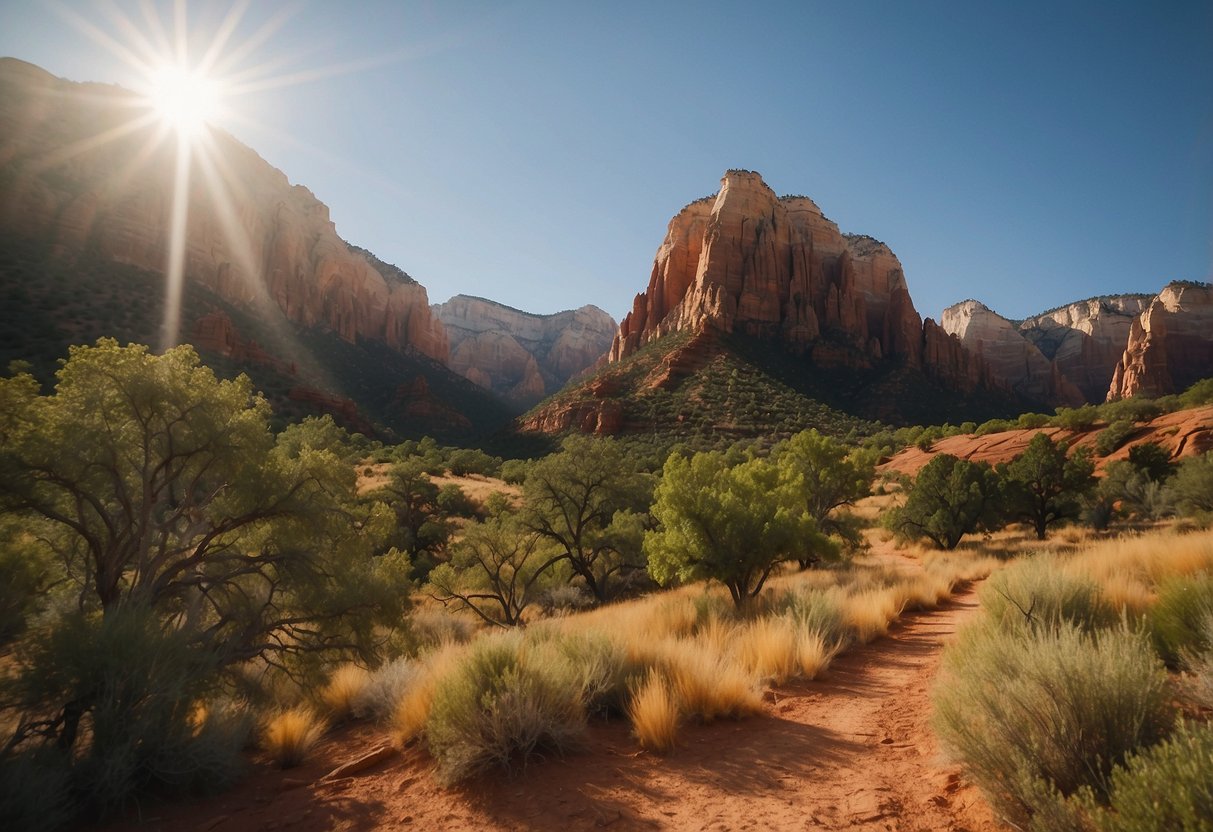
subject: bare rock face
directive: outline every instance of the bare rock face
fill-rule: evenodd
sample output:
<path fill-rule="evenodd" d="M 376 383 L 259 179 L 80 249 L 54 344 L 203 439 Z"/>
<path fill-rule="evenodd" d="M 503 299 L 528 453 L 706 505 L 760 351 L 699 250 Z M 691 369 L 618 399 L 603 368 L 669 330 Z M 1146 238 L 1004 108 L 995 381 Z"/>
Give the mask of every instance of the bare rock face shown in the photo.
<path fill-rule="evenodd" d="M 1174 282 L 1165 287 L 1132 323 L 1124 352 L 1114 371 L 1107 395 L 1110 400 L 1141 394 L 1155 396 L 1181 391 L 1199 379 L 1213 375 L 1213 284 Z"/>
<path fill-rule="evenodd" d="M 940 322 L 944 330 L 957 337 L 968 350 L 983 359 L 992 374 L 1006 383 L 1016 392 L 1030 399 L 1044 403 L 1077 406 L 1085 401 L 1084 395 L 1030 339 L 1012 322 L 975 300 L 966 300 L 945 309 Z"/>
<path fill-rule="evenodd" d="M 619 361 L 658 337 L 681 330 L 740 333 L 781 342 L 792 354 L 807 355 L 814 366 L 867 368 L 882 360 L 897 360 L 970 390 L 993 379 L 981 361 L 968 355 L 958 341 L 933 324 L 926 328 L 910 297 L 900 262 L 889 248 L 871 237 L 842 234 L 809 197 L 777 197 L 756 172 L 734 170 L 724 174 L 718 194 L 689 204 L 673 218 L 656 256 L 646 292 L 637 295 L 611 346 L 610 361 Z"/>
<path fill-rule="evenodd" d="M 450 367 L 456 372 L 522 406 L 533 404 L 591 366 L 608 351 L 616 324 L 607 313 L 593 306 L 547 315 L 530 314 L 481 298 L 459 295 L 432 307 L 433 313 L 449 334 L 451 345 Z"/>
<path fill-rule="evenodd" d="M 1019 324 L 1019 331 L 1050 360 L 1058 373 L 1078 388 L 1085 401 L 1098 402 L 1106 396 L 1113 372 L 1124 351 L 1132 323 L 1149 304 L 1152 296 L 1139 294 L 1128 294 L 1090 299 L 1069 304 L 1025 320 Z"/>
<path fill-rule="evenodd" d="M 247 305 L 272 301 L 295 323 L 332 330 L 350 343 L 360 338 L 380 341 L 398 349 L 416 351 L 444 363 L 448 357 L 447 333 L 431 314 L 425 289 L 405 274 L 348 245 L 338 236 L 327 207 L 306 188 L 290 184 L 285 175 L 227 134 L 215 130 L 190 155 L 184 273 L 232 302 Z M 176 141 L 169 135 L 156 142 L 159 125 L 132 121 L 142 115 L 131 93 L 113 86 L 65 82 L 25 62 L 0 58 L 0 230 L 10 234 L 53 239 L 60 253 L 121 262 L 154 271 L 165 271 L 177 157 Z"/>

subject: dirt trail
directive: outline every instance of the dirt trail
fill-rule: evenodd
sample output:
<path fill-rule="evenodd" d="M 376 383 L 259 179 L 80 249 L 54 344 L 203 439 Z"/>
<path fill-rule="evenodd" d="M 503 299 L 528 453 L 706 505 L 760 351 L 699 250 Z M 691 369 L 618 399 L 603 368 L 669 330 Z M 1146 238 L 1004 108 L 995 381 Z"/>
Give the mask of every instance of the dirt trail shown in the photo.
<path fill-rule="evenodd" d="M 358 727 L 329 740 L 306 768 L 283 773 L 261 768 L 235 791 L 209 801 L 147 810 L 141 829 L 292 830 L 395 828 L 537 830 L 571 829 L 754 830 L 963 830 L 985 832 L 999 829 L 974 787 L 961 785 L 957 769 L 942 761 L 929 724 L 928 689 L 937 670 L 941 648 L 978 608 L 970 590 L 937 611 L 907 616 L 888 637 L 838 658 L 824 679 L 774 689 L 768 716 L 685 728 L 677 751 L 665 757 L 639 751 L 623 721 L 592 727 L 586 749 L 562 760 L 539 761 L 514 777 L 488 776 L 451 790 L 434 784 L 426 754 L 416 747 L 363 774 L 328 784 L 311 783 L 343 759 L 381 740 L 370 727 Z"/>

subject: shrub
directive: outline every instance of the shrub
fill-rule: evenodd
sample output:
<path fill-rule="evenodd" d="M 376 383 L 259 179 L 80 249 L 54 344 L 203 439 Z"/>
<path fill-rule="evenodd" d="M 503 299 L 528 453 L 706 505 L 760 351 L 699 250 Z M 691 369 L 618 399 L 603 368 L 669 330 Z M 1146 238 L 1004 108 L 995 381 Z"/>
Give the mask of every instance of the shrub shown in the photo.
<path fill-rule="evenodd" d="M 677 700 L 664 676 L 657 669 L 650 669 L 649 673 L 633 693 L 628 706 L 628 715 L 633 727 L 633 732 L 642 747 L 659 752 L 672 751 L 676 741 L 679 714 Z"/>
<path fill-rule="evenodd" d="M 585 717 L 580 698 L 582 681 L 568 661 L 554 661 L 550 652 L 544 651 L 544 661 L 536 661 L 523 648 L 522 637 L 516 633 L 485 637 L 473 645 L 460 663 L 438 680 L 425 730 L 429 748 L 438 764 L 439 779 L 449 785 L 492 767 L 509 768 L 517 762 L 524 764 L 535 754 L 545 750 L 561 754 L 580 740 L 585 728 Z"/>
<path fill-rule="evenodd" d="M 1096 815 L 1098 828 L 1106 832 L 1207 832 L 1213 828 L 1213 726 L 1182 723 L 1176 733 L 1166 741 L 1128 757 L 1124 766 L 1113 770 L 1109 810 Z"/>
<path fill-rule="evenodd" d="M 268 719 L 263 729 L 262 746 L 271 759 L 282 769 L 292 768 L 301 764 L 327 729 L 326 721 L 308 707 L 299 706 L 291 709 L 278 712 Z"/>
<path fill-rule="evenodd" d="M 477 512 L 477 505 L 457 484 L 451 483 L 440 487 L 436 499 L 436 503 L 439 509 L 449 516 L 455 516 L 469 518 L 474 517 Z"/>
<path fill-rule="evenodd" d="M 1015 564 L 997 572 L 981 590 L 980 596 L 988 621 L 1007 632 L 1051 630 L 1069 624 L 1088 633 L 1114 624 L 1118 616 L 1113 606 L 1103 595 L 1099 585 L 1091 578 L 1068 574 L 1049 561 L 1039 556 Z"/>
<path fill-rule="evenodd" d="M 1116 451 L 1135 430 L 1133 421 L 1126 419 L 1119 419 L 1112 422 L 1096 436 L 1094 448 L 1097 456 L 1107 456 Z"/>
<path fill-rule="evenodd" d="M 1170 498 L 1183 514 L 1198 515 L 1204 513 L 1213 513 L 1213 452 L 1208 452 L 1200 456 L 1185 459 L 1178 465 L 1175 473 L 1168 482 L 1167 490 Z"/>
<path fill-rule="evenodd" d="M 1050 421 L 1055 426 L 1074 431 L 1083 431 L 1088 429 L 1096 423 L 1099 417 L 1099 412 L 1096 406 L 1087 404 L 1077 408 L 1070 408 L 1062 407 L 1057 409 L 1057 415 Z"/>
<path fill-rule="evenodd" d="M 417 681 L 419 675 L 418 664 L 405 656 L 386 663 L 371 673 L 352 702 L 352 713 L 359 718 L 386 719 L 395 711 L 408 689 Z"/>
<path fill-rule="evenodd" d="M 1205 627 L 1206 620 L 1213 615 L 1213 574 L 1201 573 L 1193 576 L 1177 577 L 1164 581 L 1159 588 L 1158 599 L 1150 611 L 1148 619 L 1155 647 L 1169 666 L 1176 667 L 1185 652 L 1204 652 L 1211 647 Z"/>
<path fill-rule="evenodd" d="M 773 611 L 777 614 L 783 614 L 792 618 L 802 630 L 819 634 L 828 647 L 838 647 L 844 644 L 850 636 L 838 593 L 805 587 L 787 591 L 777 598 L 773 605 Z"/>
<path fill-rule="evenodd" d="M 1136 748 L 1154 743 L 1165 736 L 1173 720 L 1166 674 L 1144 638 L 1121 628 L 1090 633 L 1065 623 L 1054 630 L 1012 635 L 994 631 L 974 632 L 944 652 L 944 670 L 934 690 L 935 723 L 944 742 L 1004 819 L 1018 828 L 1026 828 L 1036 813 L 1052 811 L 1058 795 L 1070 796 L 1087 786 L 1097 800 L 1107 800 L 1112 769 Z"/>

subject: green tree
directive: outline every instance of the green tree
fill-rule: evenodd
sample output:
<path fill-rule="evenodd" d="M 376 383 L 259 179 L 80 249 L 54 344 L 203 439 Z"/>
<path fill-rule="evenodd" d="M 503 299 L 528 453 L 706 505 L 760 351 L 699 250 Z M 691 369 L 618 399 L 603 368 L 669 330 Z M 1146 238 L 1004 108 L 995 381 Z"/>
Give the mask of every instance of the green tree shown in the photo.
<path fill-rule="evenodd" d="M 522 525 L 513 514 L 504 513 L 467 527 L 460 542 L 455 545 L 450 562 L 440 565 L 430 573 L 427 592 L 443 604 L 455 603 L 458 608 L 469 610 L 486 622 L 497 626 L 510 627 L 520 624 L 524 613 L 559 577 L 553 567 L 563 559 L 562 553 L 535 531 Z"/>
<path fill-rule="evenodd" d="M 108 767 L 121 737 L 140 735 L 154 746 L 124 749 L 114 788 L 147 782 L 179 760 L 165 758 L 156 743 L 189 738 L 183 707 L 152 708 L 151 702 L 171 703 L 173 689 L 194 697 L 217 686 L 220 671 L 256 657 L 285 669 L 323 650 L 372 650 L 376 611 L 397 617 L 406 598 L 391 570 L 380 569 L 369 555 L 389 526 L 383 506 L 355 503 L 353 468 L 325 449 L 285 449 L 268 429 L 269 407 L 245 378 L 219 381 L 188 346 L 152 356 L 146 348 L 103 339 L 93 347 L 73 347 L 59 372 L 54 394 L 43 396 L 28 375 L 0 380 L 0 512 L 39 523 L 64 572 L 60 591 L 71 598 L 20 659 L 20 673 L 2 703 L 23 715 L 7 745 L 8 750 L 31 746 L 69 748 L 71 765 Z M 124 670 L 122 652 L 83 649 L 112 639 L 114 644 L 142 642 L 147 658 L 138 674 Z M 142 717 L 152 712 L 168 722 L 144 734 Z M 78 673 L 61 653 L 78 646 Z"/>
<path fill-rule="evenodd" d="M 1079 516 L 1082 505 L 1082 498 L 1091 492 L 1096 483 L 1093 475 L 1094 467 L 1084 450 L 1068 456 L 1068 443 L 1056 443 L 1044 432 L 1035 434 L 1024 452 L 1009 463 L 999 467 L 1005 481 L 1008 507 L 1012 513 L 1023 518 L 1032 525 L 1038 539 L 1045 539 L 1048 528 L 1061 520 Z"/>
<path fill-rule="evenodd" d="M 1176 474 L 1168 481 L 1168 491 L 1177 508 L 1185 514 L 1205 514 L 1213 512 L 1213 452 L 1207 452 L 1202 455 L 1184 459 L 1177 467 Z"/>
<path fill-rule="evenodd" d="M 805 507 L 821 532 L 837 539 L 848 551 L 859 547 L 861 539 L 854 516 L 843 510 L 869 494 L 875 471 L 874 453 L 855 450 L 849 450 L 841 443 L 812 429 L 797 434 L 774 448 L 771 454 L 788 479 L 800 476 L 803 484 L 801 494 Z M 820 560 L 823 554 L 807 550 L 798 558 L 801 568 L 808 568 Z"/>
<path fill-rule="evenodd" d="M 665 464 L 652 511 L 660 526 L 646 534 L 644 543 L 650 575 L 660 584 L 701 579 L 715 579 L 726 585 L 737 608 L 759 594 L 774 567 L 807 551 L 829 552 L 833 544 L 817 529 L 801 498 L 802 478 L 789 479 L 769 460 L 757 459 L 729 467 L 722 454 L 697 453 L 689 460 L 673 454 Z"/>
<path fill-rule="evenodd" d="M 452 533 L 452 528 L 439 501 L 441 492 L 426 473 L 424 462 L 414 457 L 391 466 L 388 483 L 366 496 L 368 501 L 383 501 L 395 514 L 395 528 L 385 543 L 406 553 L 423 579 L 443 555 Z"/>
<path fill-rule="evenodd" d="M 563 441 L 560 451 L 532 464 L 523 487 L 526 510 L 524 524 L 558 547 L 574 575 L 578 577 L 599 603 L 610 599 L 627 574 L 645 568 L 640 548 L 644 525 L 638 512 L 647 508 L 651 492 L 649 477 L 637 471 L 620 446 L 614 440 L 572 435 Z"/>
<path fill-rule="evenodd" d="M 939 454 L 932 458 L 919 472 L 910 487 L 906 502 L 886 514 L 885 525 L 904 537 L 929 539 L 938 548 L 950 550 L 956 547 L 965 534 L 993 526 L 998 520 L 997 509 L 1001 492 L 999 477 L 988 463 L 963 460 L 949 454 Z"/>

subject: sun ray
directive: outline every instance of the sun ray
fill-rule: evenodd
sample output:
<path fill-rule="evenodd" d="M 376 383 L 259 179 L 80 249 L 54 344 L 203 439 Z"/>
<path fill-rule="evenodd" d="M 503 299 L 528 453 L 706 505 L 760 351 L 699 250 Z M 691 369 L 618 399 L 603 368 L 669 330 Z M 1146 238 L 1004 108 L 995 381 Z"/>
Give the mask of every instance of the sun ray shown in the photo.
<path fill-rule="evenodd" d="M 200 73 L 209 74 L 214 71 L 216 62 L 220 57 L 249 7 L 251 0 L 239 0 L 228 11 L 213 38 L 206 52 L 198 63 L 197 68 Z"/>
<path fill-rule="evenodd" d="M 139 73 L 145 72 L 148 64 L 144 61 L 132 50 L 96 26 L 90 23 L 78 13 L 65 7 L 56 0 L 48 0 L 50 7 L 55 14 L 99 45 L 113 53 L 117 58 Z"/>
<path fill-rule="evenodd" d="M 188 215 L 188 201 L 190 182 L 191 145 L 188 137 L 180 133 L 177 138 L 177 152 L 173 183 L 168 252 L 166 266 L 166 292 L 161 341 L 161 349 L 166 350 L 178 345 L 184 278 L 185 255 Z"/>
<path fill-rule="evenodd" d="M 156 119 L 154 114 L 148 113 L 89 137 L 81 139 L 41 156 L 34 162 L 32 170 L 41 171 L 58 166 L 82 154 L 101 147 L 155 123 Z"/>

